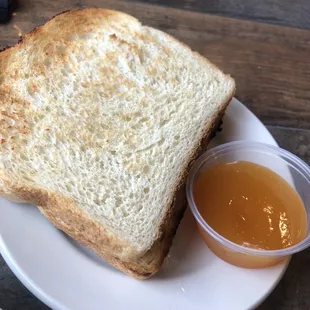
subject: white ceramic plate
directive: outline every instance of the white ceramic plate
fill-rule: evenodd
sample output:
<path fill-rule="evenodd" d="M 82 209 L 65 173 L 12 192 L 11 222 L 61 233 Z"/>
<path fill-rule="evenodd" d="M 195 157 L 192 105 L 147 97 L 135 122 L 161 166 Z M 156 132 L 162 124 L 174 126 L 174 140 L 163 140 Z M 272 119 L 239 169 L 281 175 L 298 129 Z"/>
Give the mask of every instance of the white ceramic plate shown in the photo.
<path fill-rule="evenodd" d="M 161 271 L 152 278 L 146 281 L 134 280 L 114 269 L 94 254 L 70 239 L 51 225 L 34 206 L 20 205 L 9 202 L 0 198 L 0 250 L 5 260 L 16 275 L 31 292 L 53 309 L 87 310 L 140 309 L 154 310 L 163 309 L 184 309 L 241 310 L 253 308 L 265 299 L 281 278 L 287 267 L 288 261 L 270 268 L 258 270 L 241 269 L 227 264 L 213 255 L 201 239 L 196 230 L 193 218 L 188 210 L 181 223 L 170 252 Z M 213 145 L 235 140 L 253 140 L 276 145 L 275 141 L 260 121 L 245 107 L 234 98 L 228 108 L 224 121 L 224 129 L 211 144 Z"/>

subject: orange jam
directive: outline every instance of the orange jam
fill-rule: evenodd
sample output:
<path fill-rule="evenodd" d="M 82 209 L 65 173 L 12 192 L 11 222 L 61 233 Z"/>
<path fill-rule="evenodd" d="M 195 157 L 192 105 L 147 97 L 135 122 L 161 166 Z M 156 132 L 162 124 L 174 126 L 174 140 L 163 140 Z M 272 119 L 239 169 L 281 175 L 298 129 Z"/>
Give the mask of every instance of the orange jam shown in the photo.
<path fill-rule="evenodd" d="M 306 212 L 301 199 L 298 194 L 287 182 L 274 172 L 267 168 L 250 162 L 241 161 L 230 163 L 222 163 L 211 166 L 201 173 L 194 186 L 194 200 L 199 212 L 206 222 L 218 233 L 225 238 L 241 246 L 262 250 L 276 250 L 286 248 L 298 243 L 303 240 L 306 234 L 307 224 Z M 261 264 L 257 264 L 258 260 L 249 260 L 247 255 L 234 252 L 224 247 L 200 229 L 205 240 L 213 252 L 225 260 L 235 265 L 252 268 L 271 265 L 277 262 L 281 258 L 268 259 L 262 258 Z"/>

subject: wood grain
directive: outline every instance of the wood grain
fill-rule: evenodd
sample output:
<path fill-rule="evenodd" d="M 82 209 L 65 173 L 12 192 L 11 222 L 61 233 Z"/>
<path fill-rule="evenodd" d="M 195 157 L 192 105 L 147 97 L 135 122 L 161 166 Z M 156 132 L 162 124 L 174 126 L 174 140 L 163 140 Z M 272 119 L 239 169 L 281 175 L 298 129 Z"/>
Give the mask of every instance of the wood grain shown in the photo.
<path fill-rule="evenodd" d="M 108 0 L 72 0 L 47 2 L 42 0 L 33 0 L 22 4 L 17 11 L 17 15 L 13 17 L 10 23 L 0 28 L 1 46 L 13 44 L 17 39 L 17 30 L 12 26 L 16 25 L 26 32 L 38 25 L 43 23 L 54 15 L 65 9 L 77 8 L 82 6 L 105 7 L 125 11 L 137 17 L 144 23 L 158 28 L 171 34 L 214 62 L 226 72 L 232 74 L 237 83 L 237 92 L 236 97 L 246 104 L 265 124 L 304 128 L 310 128 L 310 31 L 264 24 L 209 15 L 137 3 Z"/>
<path fill-rule="evenodd" d="M 151 3 L 169 7 L 179 8 L 229 17 L 281 25 L 301 28 L 306 29 L 310 29 L 310 7 L 309 0 L 297 0 L 293 1 L 289 0 L 207 0 L 138 0 L 138 1 Z"/>

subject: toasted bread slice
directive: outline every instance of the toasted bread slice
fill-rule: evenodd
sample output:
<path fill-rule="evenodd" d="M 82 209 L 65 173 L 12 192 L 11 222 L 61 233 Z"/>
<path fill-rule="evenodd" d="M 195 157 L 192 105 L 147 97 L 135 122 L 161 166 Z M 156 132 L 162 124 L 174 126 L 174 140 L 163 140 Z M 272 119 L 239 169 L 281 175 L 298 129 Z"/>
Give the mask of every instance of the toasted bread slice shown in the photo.
<path fill-rule="evenodd" d="M 190 163 L 196 158 L 203 143 L 209 140 L 234 92 L 235 86 L 233 79 L 225 75 L 207 60 L 165 33 L 143 25 L 135 18 L 119 12 L 102 9 L 85 9 L 63 13 L 55 17 L 44 25 L 27 34 L 20 43 L 0 53 L 0 194 L 14 201 L 33 203 L 57 227 L 81 243 L 87 246 L 120 270 L 136 278 L 147 278 L 158 270 L 168 251 L 186 205 L 183 187 Z"/>

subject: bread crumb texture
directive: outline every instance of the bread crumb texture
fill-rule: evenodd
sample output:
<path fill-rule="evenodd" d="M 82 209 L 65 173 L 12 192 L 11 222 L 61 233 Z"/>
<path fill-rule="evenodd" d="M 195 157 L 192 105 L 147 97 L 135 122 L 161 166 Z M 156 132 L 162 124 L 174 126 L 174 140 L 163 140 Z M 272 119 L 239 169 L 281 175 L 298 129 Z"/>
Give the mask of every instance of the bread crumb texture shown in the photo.
<path fill-rule="evenodd" d="M 74 201 L 76 208 L 105 227 L 109 233 L 126 242 L 138 253 L 143 253 L 149 249 L 158 236 L 159 226 L 172 201 L 173 195 L 195 149 L 220 108 L 232 94 L 234 82 L 205 59 L 163 32 L 141 25 L 139 21 L 123 13 L 100 9 L 89 9 L 61 14 L 25 36 L 22 42 L 0 53 L 0 193 L 10 192 L 9 184 L 37 188 Z"/>

